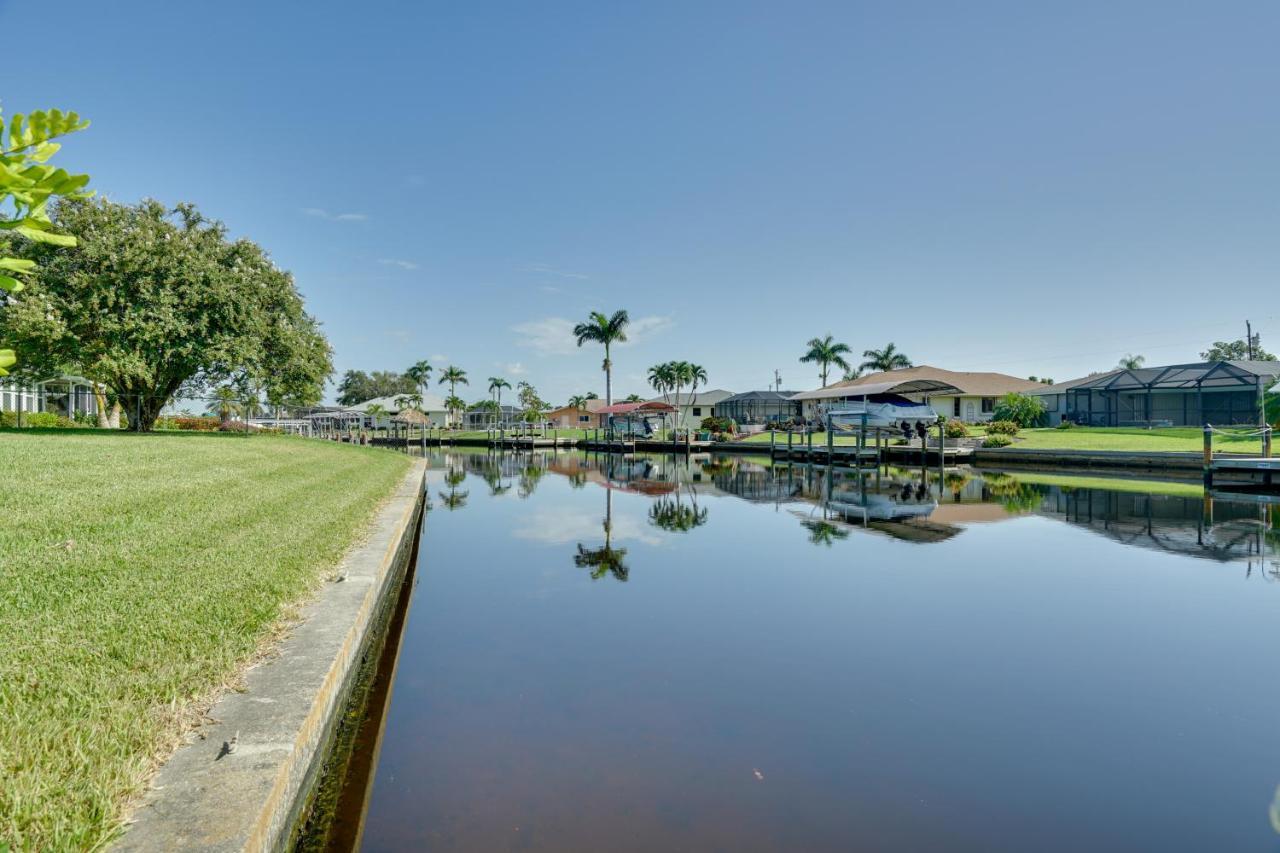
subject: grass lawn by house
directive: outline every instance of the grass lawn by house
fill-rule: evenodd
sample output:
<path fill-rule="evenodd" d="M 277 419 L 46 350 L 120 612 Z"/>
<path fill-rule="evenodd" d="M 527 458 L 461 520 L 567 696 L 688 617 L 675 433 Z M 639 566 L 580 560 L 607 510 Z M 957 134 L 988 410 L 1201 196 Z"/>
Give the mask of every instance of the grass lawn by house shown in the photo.
<path fill-rule="evenodd" d="M 1082 427 L 1073 429 L 1037 429 L 1021 431 L 1012 447 L 1034 449 L 1126 451 L 1133 452 L 1167 452 L 1172 451 L 1201 452 L 1203 448 L 1202 430 L 1196 427 L 1151 429 L 1128 428 Z M 1214 451 L 1257 455 L 1261 453 L 1261 438 L 1215 435 Z"/>
<path fill-rule="evenodd" d="M 327 574 L 411 465 L 409 458 L 391 451 L 286 437 L 185 433 L 134 435 L 115 431 L 0 431 L 0 469 L 6 477 L 0 496 L 0 786 L 0 848 L 80 849 L 101 847 L 118 833 L 124 807 L 138 793 L 199 708 L 271 639 L 272 629 Z"/>

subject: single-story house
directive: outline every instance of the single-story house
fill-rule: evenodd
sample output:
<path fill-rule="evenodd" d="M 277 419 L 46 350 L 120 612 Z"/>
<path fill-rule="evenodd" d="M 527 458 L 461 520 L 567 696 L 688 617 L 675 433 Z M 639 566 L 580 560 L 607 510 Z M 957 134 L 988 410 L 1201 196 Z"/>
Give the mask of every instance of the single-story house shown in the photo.
<path fill-rule="evenodd" d="M 697 428 L 704 418 L 711 417 L 715 406 L 732 396 L 732 392 L 721 389 L 713 389 L 690 394 L 686 390 L 679 395 L 678 406 L 675 392 L 663 397 L 658 397 L 648 401 L 664 403 L 675 407 L 678 426 Z"/>
<path fill-rule="evenodd" d="M 985 372 L 951 371 L 926 365 L 870 374 L 855 379 L 838 382 L 819 389 L 794 395 L 791 399 L 804 405 L 804 417 L 815 420 L 820 407 L 830 406 L 833 402 L 850 402 L 867 393 L 869 387 L 892 384 L 905 390 L 869 392 L 874 393 L 896 393 L 913 400 L 929 403 L 941 415 L 971 423 L 991 421 L 996 401 L 1010 393 L 1027 393 L 1045 387 L 1042 383 L 1001 373 Z"/>
<path fill-rule="evenodd" d="M 1246 425 L 1259 423 L 1264 389 L 1280 379 L 1280 362 L 1243 360 L 1192 363 L 1130 369 L 1121 368 L 1028 392 L 1044 402 L 1051 426 L 1066 420 L 1093 426 L 1161 426 Z"/>
<path fill-rule="evenodd" d="M 552 428 L 561 429 L 570 429 L 574 428 L 593 429 L 604 426 L 603 419 L 599 412 L 606 405 L 604 400 L 596 399 L 586 400 L 584 407 L 564 406 L 550 410 L 545 416 L 548 423 Z"/>
<path fill-rule="evenodd" d="M 360 428 L 386 427 L 389 423 L 391 418 L 399 414 L 403 408 L 408 408 L 399 401 L 412 395 L 402 394 L 371 399 L 349 408 L 347 410 L 364 416 Z M 443 398 L 433 394 L 424 394 L 420 409 L 426 417 L 428 425 L 433 428 L 448 427 L 448 415 Z M 372 406 L 379 406 L 383 411 L 376 419 L 367 413 Z"/>
<path fill-rule="evenodd" d="M 17 412 L 46 412 L 72 417 L 79 415 L 97 415 L 97 403 L 93 391 L 93 382 L 80 376 L 64 375 L 42 381 L 21 383 L 12 379 L 0 380 L 0 411 Z"/>
<path fill-rule="evenodd" d="M 763 390 L 738 393 L 724 399 L 713 406 L 713 416 L 721 418 L 730 418 L 740 425 L 764 425 L 769 423 L 788 421 L 800 415 L 800 406 L 790 399 L 798 392 L 792 391 Z"/>

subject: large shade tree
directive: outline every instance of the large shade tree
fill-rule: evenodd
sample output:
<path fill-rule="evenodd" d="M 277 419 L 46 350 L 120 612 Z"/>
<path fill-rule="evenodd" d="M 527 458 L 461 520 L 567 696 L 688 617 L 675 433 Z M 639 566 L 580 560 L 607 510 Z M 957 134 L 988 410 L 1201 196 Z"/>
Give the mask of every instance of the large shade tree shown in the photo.
<path fill-rule="evenodd" d="M 77 252 L 63 252 L 38 244 L 30 254 L 39 266 L 22 298 L 0 310 L 0 338 L 13 341 L 31 359 L 50 366 L 67 366 L 112 389 L 125 409 L 131 430 L 150 431 L 165 404 L 182 388 L 205 388 L 228 380 L 277 400 L 318 400 L 323 383 L 332 370 L 330 349 L 315 320 L 307 314 L 291 275 L 275 266 L 262 248 L 246 239 L 230 240 L 222 224 L 206 219 L 190 204 L 171 209 L 149 199 L 133 206 L 81 199 L 59 204 L 52 215 L 52 226 L 80 237 Z"/>
<path fill-rule="evenodd" d="M 594 342 L 603 345 L 605 352 L 602 368 L 606 377 L 606 405 L 612 405 L 612 394 L 611 379 L 612 371 L 611 346 L 615 343 L 622 343 L 627 341 L 625 330 L 630 321 L 626 310 L 617 310 L 612 316 L 607 316 L 600 312 L 591 312 L 587 321 L 576 325 L 573 332 L 579 347 L 588 342 Z"/>
<path fill-rule="evenodd" d="M 353 406 L 376 398 L 397 396 L 422 391 L 411 377 L 391 371 L 374 371 L 370 374 L 360 370 L 347 370 L 338 384 L 336 399 L 340 405 Z"/>

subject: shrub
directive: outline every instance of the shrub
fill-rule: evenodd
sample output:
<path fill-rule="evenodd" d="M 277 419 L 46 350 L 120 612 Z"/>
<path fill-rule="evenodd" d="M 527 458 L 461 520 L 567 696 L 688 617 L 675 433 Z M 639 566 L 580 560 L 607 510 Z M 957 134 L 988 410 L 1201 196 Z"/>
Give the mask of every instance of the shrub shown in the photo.
<path fill-rule="evenodd" d="M 81 426 L 74 420 L 65 416 L 49 412 L 23 412 L 22 417 L 22 426 L 34 428 L 75 428 Z M 0 427 L 17 427 L 17 413 L 8 411 L 0 413 Z"/>
<path fill-rule="evenodd" d="M 157 422 L 157 428 L 187 431 L 216 431 L 220 425 L 220 419 L 213 417 L 179 416 L 164 418 Z"/>
<path fill-rule="evenodd" d="M 1037 398 L 1017 393 L 1010 393 L 1001 398 L 996 404 L 993 411 L 993 420 L 998 421 L 1010 421 L 1022 428 L 1033 428 L 1041 425 L 1045 418 L 1045 411 L 1042 402 Z"/>
<path fill-rule="evenodd" d="M 967 425 L 958 419 L 952 418 L 945 423 L 945 434 L 947 438 L 965 438 L 968 434 Z"/>
<path fill-rule="evenodd" d="M 701 420 L 700 430 L 716 433 L 731 434 L 736 431 L 736 424 L 731 418 L 719 417 L 708 417 Z"/>
<path fill-rule="evenodd" d="M 986 425 L 986 431 L 988 435 L 997 434 L 1011 436 L 1016 435 L 1020 429 L 1019 425 L 1015 422 L 1007 420 L 993 420 Z"/>
<path fill-rule="evenodd" d="M 988 434 L 981 445 L 985 448 L 995 448 L 1006 447 L 1012 444 L 1013 440 L 1008 434 L 996 433 L 994 434 Z"/>
<path fill-rule="evenodd" d="M 1077 428 L 1078 426 L 1075 422 L 1068 420 L 1063 420 L 1054 428 L 1062 430 Z"/>

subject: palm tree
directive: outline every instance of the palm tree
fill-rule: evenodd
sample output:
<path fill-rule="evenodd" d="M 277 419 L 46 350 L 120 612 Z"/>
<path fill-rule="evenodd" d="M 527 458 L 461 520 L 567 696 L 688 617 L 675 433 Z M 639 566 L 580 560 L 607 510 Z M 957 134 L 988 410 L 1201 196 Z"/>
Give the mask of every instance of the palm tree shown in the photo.
<path fill-rule="evenodd" d="M 889 342 L 883 350 L 869 349 L 863 352 L 863 356 L 866 360 L 859 366 L 859 370 L 868 370 L 876 372 L 889 371 L 913 367 L 912 362 L 904 353 L 898 351 L 894 342 Z"/>
<path fill-rule="evenodd" d="M 372 426 L 375 431 L 379 428 L 379 421 L 381 417 L 387 414 L 387 410 L 385 406 L 376 403 L 368 406 L 365 413 L 371 418 Z"/>
<path fill-rule="evenodd" d="M 636 393 L 632 393 L 627 396 L 624 400 L 624 402 L 643 402 L 644 398 L 640 395 Z"/>
<path fill-rule="evenodd" d="M 452 394 L 444 401 L 447 410 L 450 414 L 455 424 L 460 426 L 461 418 L 461 412 L 466 408 L 466 404 L 464 400 L 456 395 Z"/>
<path fill-rule="evenodd" d="M 488 389 L 491 395 L 495 395 L 495 400 L 497 404 L 496 412 L 499 422 L 501 421 L 501 393 L 503 389 L 509 389 L 512 387 L 508 381 L 500 377 L 490 377 L 489 382 Z"/>
<path fill-rule="evenodd" d="M 610 318 L 599 312 L 591 312 L 588 321 L 576 325 L 573 331 L 579 347 L 589 341 L 602 344 L 605 349 L 605 356 L 602 367 L 606 375 L 606 405 L 612 405 L 611 376 L 612 365 L 611 356 L 611 344 L 627 341 L 625 328 L 630 321 L 626 310 L 618 310 Z"/>
<path fill-rule="evenodd" d="M 1135 370 L 1140 368 L 1145 362 L 1145 357 L 1141 355 L 1128 354 L 1119 360 L 1118 366 L 1123 369 L 1130 370 Z"/>
<path fill-rule="evenodd" d="M 809 348 L 805 355 L 798 359 L 803 363 L 818 363 L 820 367 L 821 386 L 826 387 L 831 365 L 847 370 L 850 366 L 844 355 L 852 352 L 847 344 L 840 342 L 835 342 L 831 333 L 822 338 L 813 338 L 806 344 Z"/>
<path fill-rule="evenodd" d="M 417 387 L 420 394 L 425 393 L 425 389 L 429 384 L 430 375 L 433 369 L 431 365 L 425 360 L 421 360 L 408 368 L 405 372 L 405 376 L 409 378 Z"/>
<path fill-rule="evenodd" d="M 230 386 L 223 386 L 216 389 L 214 393 L 215 410 L 223 426 L 227 426 L 232 418 L 241 411 L 238 392 Z"/>
<path fill-rule="evenodd" d="M 690 403 L 692 404 L 696 399 L 696 390 L 700 383 L 704 385 L 708 382 L 708 376 L 704 367 L 700 365 L 690 363 L 688 366 L 688 375 L 690 382 Z"/>
<path fill-rule="evenodd" d="M 859 378 L 864 374 L 862 369 L 860 366 L 855 368 L 853 367 L 843 370 L 842 381 L 851 381 Z"/>
<path fill-rule="evenodd" d="M 585 409 L 587 403 L 588 397 L 584 395 L 572 395 L 567 402 L 568 407 L 576 409 Z"/>
<path fill-rule="evenodd" d="M 450 388 L 450 398 L 456 398 L 456 384 L 469 384 L 467 377 L 466 372 L 460 368 L 450 365 L 441 372 L 438 377 L 438 384 L 448 383 Z"/>

